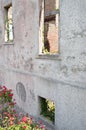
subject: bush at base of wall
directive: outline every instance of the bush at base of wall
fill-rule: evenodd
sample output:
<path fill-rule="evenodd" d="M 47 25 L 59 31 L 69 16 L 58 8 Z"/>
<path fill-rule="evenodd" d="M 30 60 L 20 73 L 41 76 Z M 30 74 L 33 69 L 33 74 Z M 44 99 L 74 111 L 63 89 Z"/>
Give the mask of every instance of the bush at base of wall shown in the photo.
<path fill-rule="evenodd" d="M 41 121 L 40 123 L 35 121 L 34 120 L 31 116 L 28 116 L 28 114 L 24 115 L 22 113 L 18 114 L 17 114 L 15 109 L 14 108 L 16 103 L 14 99 L 13 101 L 13 94 L 11 89 L 7 89 L 7 87 L 3 86 L 4 87 L 0 87 L 0 130 L 45 130 L 45 128 L 43 124 L 42 123 Z"/>

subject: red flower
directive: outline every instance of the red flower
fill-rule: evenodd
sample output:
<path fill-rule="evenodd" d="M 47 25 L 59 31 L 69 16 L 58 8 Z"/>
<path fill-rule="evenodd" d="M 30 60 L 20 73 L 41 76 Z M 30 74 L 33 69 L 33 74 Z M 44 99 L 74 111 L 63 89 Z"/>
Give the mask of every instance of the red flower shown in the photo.
<path fill-rule="evenodd" d="M 21 119 L 23 120 L 21 121 L 26 123 L 27 121 L 27 117 L 25 116 Z"/>
<path fill-rule="evenodd" d="M 22 126 L 23 129 L 26 129 L 27 126 Z"/>
<path fill-rule="evenodd" d="M 0 97 L 2 97 L 2 93 L 0 93 Z"/>
<path fill-rule="evenodd" d="M 30 117 L 31 121 L 33 118 L 31 115 Z"/>
<path fill-rule="evenodd" d="M 15 102 L 10 102 L 9 105 L 11 106 L 13 106 L 17 103 Z"/>
<path fill-rule="evenodd" d="M 8 94 L 9 97 L 12 97 L 14 95 L 12 94 Z"/>
<path fill-rule="evenodd" d="M 17 110 L 13 109 L 13 112 L 16 113 L 16 111 Z"/>
<path fill-rule="evenodd" d="M 6 86 L 3 86 L 3 89 L 6 90 L 7 90 Z"/>
<path fill-rule="evenodd" d="M 43 125 L 42 124 L 41 129 L 44 129 L 46 127 Z"/>
<path fill-rule="evenodd" d="M 6 90 L 4 89 L 3 93 L 6 94 Z"/>
<path fill-rule="evenodd" d="M 36 129 L 38 129 L 39 128 L 37 124 Z"/>

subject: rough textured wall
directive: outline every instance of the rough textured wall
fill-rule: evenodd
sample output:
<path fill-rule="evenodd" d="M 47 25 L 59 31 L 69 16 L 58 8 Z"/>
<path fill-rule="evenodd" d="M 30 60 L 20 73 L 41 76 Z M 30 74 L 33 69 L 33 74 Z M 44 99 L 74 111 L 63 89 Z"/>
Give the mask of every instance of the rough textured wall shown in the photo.
<path fill-rule="evenodd" d="M 38 1 L 34 0 L 12 0 L 13 9 L 13 13 L 14 35 L 14 39 L 13 44 L 4 44 L 4 6 L 6 5 L 5 0 L 0 0 L 0 82 L 2 85 L 4 84 L 11 88 L 13 88 L 19 107 L 28 112 L 38 117 L 39 116 L 39 109 L 38 96 L 39 96 L 53 100 L 55 103 L 56 108 L 55 115 L 55 129 L 62 130 L 85 130 L 86 128 L 86 70 L 86 16 L 85 18 L 86 12 L 86 0 L 64 0 L 66 1 L 60 0 L 60 24 L 59 39 L 60 53 L 56 56 L 47 56 L 42 57 L 38 56 L 38 49 L 39 39 L 38 35 L 39 31 L 39 18 L 38 5 Z"/>
<path fill-rule="evenodd" d="M 53 0 L 46 0 L 45 3 L 46 3 L 45 6 L 45 13 L 51 11 L 55 10 L 56 8 L 55 9 L 56 5 L 56 0 L 51 1 Z"/>

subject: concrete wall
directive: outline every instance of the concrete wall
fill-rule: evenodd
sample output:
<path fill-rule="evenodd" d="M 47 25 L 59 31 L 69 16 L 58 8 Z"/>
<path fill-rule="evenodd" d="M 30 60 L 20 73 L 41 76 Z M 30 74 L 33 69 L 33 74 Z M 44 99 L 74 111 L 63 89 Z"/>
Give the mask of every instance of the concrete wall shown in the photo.
<path fill-rule="evenodd" d="M 85 130 L 86 128 L 86 70 L 86 14 L 86 0 L 60 0 L 60 21 L 59 28 L 60 26 L 59 35 L 59 45 L 60 53 L 56 56 L 38 56 L 39 50 L 38 46 L 39 42 L 39 35 L 38 37 L 39 29 L 39 18 L 38 1 L 34 0 L 12 0 L 13 9 L 13 13 L 14 35 L 14 39 L 13 43 L 4 43 L 4 7 L 10 0 L 4 1 L 6 0 L 0 0 L 0 81 L 1 85 L 5 85 L 8 87 L 13 89 L 17 103 L 23 110 L 30 113 L 30 114 L 39 117 L 39 108 L 38 97 L 40 96 L 54 101 L 56 106 L 55 110 L 55 130 Z"/>

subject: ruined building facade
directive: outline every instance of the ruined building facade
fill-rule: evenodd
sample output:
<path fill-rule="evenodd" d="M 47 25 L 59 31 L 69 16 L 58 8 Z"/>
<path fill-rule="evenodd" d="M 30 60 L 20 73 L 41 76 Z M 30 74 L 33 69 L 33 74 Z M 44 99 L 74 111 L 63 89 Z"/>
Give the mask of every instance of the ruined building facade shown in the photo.
<path fill-rule="evenodd" d="M 19 108 L 32 115 L 46 121 L 49 126 L 52 126 L 52 129 L 59 130 L 86 130 L 86 0 L 0 0 L 0 85 L 5 85 L 8 87 L 13 89 L 15 98 L 19 107 Z M 52 101 L 55 106 L 54 124 L 45 117 L 40 114 L 41 109 L 39 101 L 43 99 Z"/>

